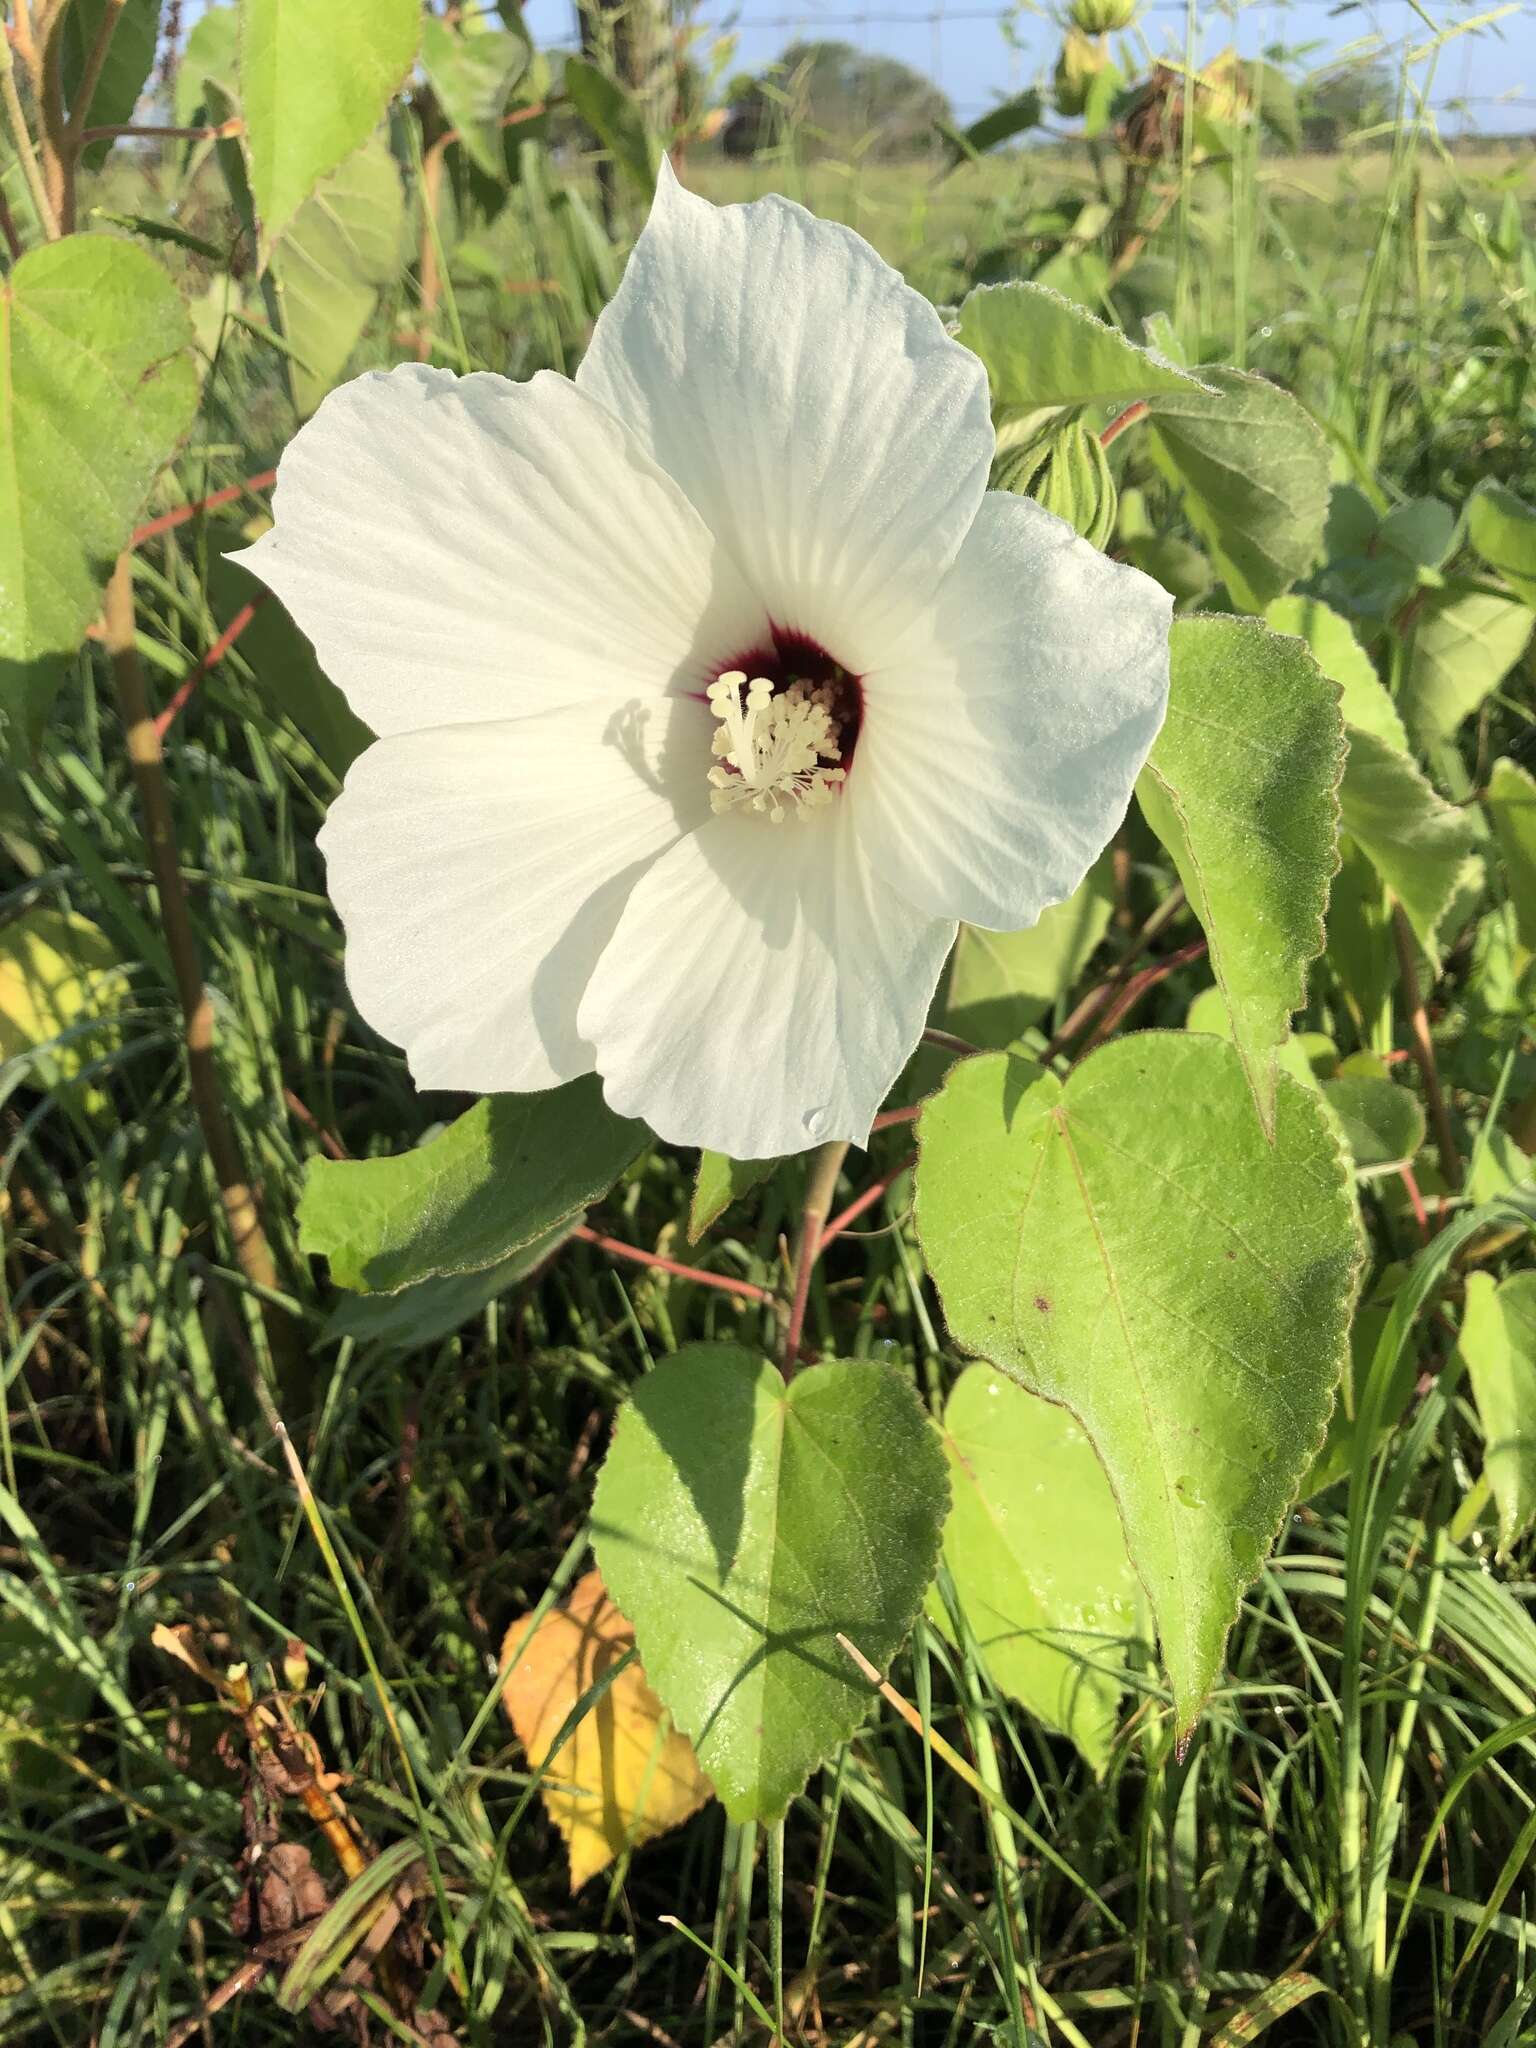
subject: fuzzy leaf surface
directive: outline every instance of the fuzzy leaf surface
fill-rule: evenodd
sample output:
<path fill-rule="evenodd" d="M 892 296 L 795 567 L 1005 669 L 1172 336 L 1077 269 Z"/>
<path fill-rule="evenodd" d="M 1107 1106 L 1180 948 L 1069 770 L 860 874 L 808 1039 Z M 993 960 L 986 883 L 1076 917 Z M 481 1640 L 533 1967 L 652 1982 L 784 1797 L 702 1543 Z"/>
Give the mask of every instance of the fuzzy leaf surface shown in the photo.
<path fill-rule="evenodd" d="M 417 51 L 421 20 L 419 0 L 247 0 L 241 0 L 239 38 L 239 95 L 245 124 L 251 189 L 261 226 L 265 257 L 321 182 L 358 150 L 383 120 L 391 98 L 403 84 Z"/>
<path fill-rule="evenodd" d="M 355 1161 L 311 1160 L 298 1211 L 301 1247 L 327 1258 L 335 1285 L 364 1292 L 390 1293 L 435 1276 L 480 1271 L 534 1242 L 602 1196 L 650 1140 L 644 1125 L 616 1116 L 605 1103 L 594 1075 L 544 1093 L 487 1096 L 424 1145 L 388 1158 Z"/>
<path fill-rule="evenodd" d="M 199 392 L 185 307 L 165 269 L 143 250 L 111 236 L 75 236 L 28 251 L 0 283 L 0 427 L 0 660 L 0 708 L 36 727 L 62 677 L 62 658 L 74 652 L 98 609 L 103 589 L 153 480 L 191 425 Z"/>
<path fill-rule="evenodd" d="M 1316 597 L 1291 594 L 1276 600 L 1266 608 L 1265 619 L 1274 631 L 1305 639 L 1323 673 L 1340 686 L 1340 711 L 1346 726 L 1366 731 L 1406 752 L 1409 738 L 1393 700 L 1346 618 Z"/>
<path fill-rule="evenodd" d="M 1189 1728 L 1218 1677 L 1226 1633 L 1321 1442 L 1343 1362 L 1360 1245 L 1346 1161 L 1314 1092 L 1281 1075 L 1272 1142 L 1254 1119 L 1245 1073 L 1233 1047 L 1214 1037 L 1149 1032 L 1110 1042 L 1063 1081 L 1012 1055 L 988 1055 L 956 1064 L 920 1122 L 917 1218 L 929 1265 L 956 1341 L 1075 1413 L 1098 1452 L 1119 1506 L 1129 1553 L 1152 1604 L 1181 1727 Z"/>
<path fill-rule="evenodd" d="M 987 370 L 994 407 L 1037 408 L 1135 400 L 1158 394 L 1201 394 L 1200 378 L 1133 344 L 1123 334 L 1047 286 L 1030 281 L 978 286 L 961 306 L 957 339 L 980 357 Z"/>
<path fill-rule="evenodd" d="M 883 1671 L 907 1634 L 937 1563 L 948 1493 L 943 1451 L 908 1377 L 882 1362 L 835 1362 L 804 1369 L 788 1385 L 769 1361 L 731 1345 L 694 1345 L 663 1361 L 640 1381 L 620 1416 L 593 1503 L 594 1548 L 606 1582 L 635 1631 L 651 1684 L 688 1736 L 732 1819 L 772 1822 L 863 1720 L 871 1689 L 835 1639 L 841 1632 Z"/>
<path fill-rule="evenodd" d="M 1335 688 L 1300 642 L 1241 619 L 1176 620 L 1171 631 L 1171 684 L 1167 719 L 1136 787 L 1144 814 L 1171 856 L 1210 945 L 1211 961 L 1231 1018 L 1233 1038 L 1266 1131 L 1273 1126 L 1277 1050 L 1288 1034 L 1290 1015 L 1305 999 L 1308 964 L 1322 951 L 1329 883 L 1338 866 L 1339 784 L 1346 753 Z"/>
<path fill-rule="evenodd" d="M 1182 491 L 1187 516 L 1209 546 L 1235 604 L 1244 611 L 1259 613 L 1309 569 L 1320 551 L 1329 502 L 1328 459 L 1324 437 L 1301 404 L 1292 395 L 1254 373 L 1202 365 L 1197 374 L 1214 392 L 1189 391 L 1153 400 L 1149 440 L 1162 468 Z"/>
<path fill-rule="evenodd" d="M 989 1365 L 975 1364 L 962 1373 L 947 1399 L 942 1433 L 951 1476 L 952 1506 L 944 1531 L 943 1554 L 965 1621 L 997 1686 L 1072 1741 L 1096 1773 L 1107 1761 L 1123 1689 L 1127 1638 L 1135 1634 L 1141 1595 L 1107 1479 L 1091 1444 L 1068 1410 L 1041 1400 Z M 927 1608 L 942 1630 L 951 1631 L 945 1602 L 934 1591 Z"/>

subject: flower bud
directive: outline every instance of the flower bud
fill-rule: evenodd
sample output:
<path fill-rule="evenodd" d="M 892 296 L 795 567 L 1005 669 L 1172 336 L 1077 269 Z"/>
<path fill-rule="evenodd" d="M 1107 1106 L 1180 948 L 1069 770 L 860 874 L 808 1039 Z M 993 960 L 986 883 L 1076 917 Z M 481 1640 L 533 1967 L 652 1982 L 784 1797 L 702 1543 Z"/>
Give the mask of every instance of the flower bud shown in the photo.
<path fill-rule="evenodd" d="M 1103 550 L 1113 532 L 1117 513 L 1117 490 L 1099 437 L 1075 419 L 1066 420 L 1046 432 L 1000 454 L 993 467 L 992 487 L 1032 497 L 1050 512 L 1063 519 L 1095 547 Z"/>
<path fill-rule="evenodd" d="M 1091 87 L 1108 62 L 1108 56 L 1102 40 L 1094 39 L 1075 26 L 1068 31 L 1056 66 L 1054 84 L 1056 106 L 1064 117 L 1075 117 L 1083 113 Z"/>
<path fill-rule="evenodd" d="M 1101 35 L 1123 31 L 1129 27 L 1136 16 L 1139 0 L 1072 0 L 1070 19 L 1072 26 L 1088 35 Z"/>

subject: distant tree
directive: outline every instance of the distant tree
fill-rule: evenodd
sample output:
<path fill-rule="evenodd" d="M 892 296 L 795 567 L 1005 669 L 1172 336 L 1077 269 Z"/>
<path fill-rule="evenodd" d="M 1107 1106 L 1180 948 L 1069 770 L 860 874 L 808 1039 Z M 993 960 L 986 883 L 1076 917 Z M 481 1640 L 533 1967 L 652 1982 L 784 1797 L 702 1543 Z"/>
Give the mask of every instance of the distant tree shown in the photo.
<path fill-rule="evenodd" d="M 723 138 L 727 154 L 746 157 L 778 140 L 792 122 L 809 152 L 836 152 L 867 141 L 874 155 L 897 157 L 922 153 L 934 147 L 934 123 L 953 124 L 954 114 L 946 95 L 920 72 L 898 60 L 839 40 L 795 41 L 760 76 L 738 75 L 726 89 L 731 113 Z"/>

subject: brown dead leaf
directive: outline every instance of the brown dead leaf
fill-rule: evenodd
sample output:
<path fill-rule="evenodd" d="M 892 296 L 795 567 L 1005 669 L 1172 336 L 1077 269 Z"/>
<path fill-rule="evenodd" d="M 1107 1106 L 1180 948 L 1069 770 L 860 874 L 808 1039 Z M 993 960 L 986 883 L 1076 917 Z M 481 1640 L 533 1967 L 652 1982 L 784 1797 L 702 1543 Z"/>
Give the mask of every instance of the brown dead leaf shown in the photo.
<path fill-rule="evenodd" d="M 637 1846 L 680 1824 L 713 1795 L 686 1737 L 676 1730 L 636 1661 L 621 1672 L 550 1764 L 540 1790 L 547 1810 L 568 1844 L 572 1893 L 626 1848 Z M 608 1597 L 600 1572 L 593 1570 L 576 1583 L 566 1608 L 553 1610 L 538 1627 L 505 1681 L 503 1704 L 533 1767 L 542 1765 L 561 1726 L 579 1698 L 634 1645 L 633 1630 Z M 503 1642 L 503 1658 L 527 1630 L 528 1616 L 513 1621 Z"/>

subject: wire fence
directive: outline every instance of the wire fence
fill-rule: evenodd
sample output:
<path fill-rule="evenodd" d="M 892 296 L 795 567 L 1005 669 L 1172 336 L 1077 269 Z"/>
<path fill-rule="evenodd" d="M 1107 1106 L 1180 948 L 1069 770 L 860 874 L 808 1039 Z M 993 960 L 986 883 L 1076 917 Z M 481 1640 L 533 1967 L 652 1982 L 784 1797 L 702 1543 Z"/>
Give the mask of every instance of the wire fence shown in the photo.
<path fill-rule="evenodd" d="M 729 35 L 738 41 L 737 69 L 760 71 L 779 53 L 773 44 L 835 36 L 873 54 L 899 57 L 945 90 L 957 118 L 967 123 L 1012 94 L 1047 81 L 1058 35 L 1051 19 L 1018 4 L 953 5 L 941 0 L 931 7 L 806 5 L 768 10 L 714 5 L 707 3 L 685 15 L 689 28 L 705 41 Z M 1155 53 L 1179 57 L 1187 27 L 1208 54 L 1248 29 L 1252 56 L 1269 47 L 1300 44 L 1302 72 L 1324 72 L 1334 64 L 1376 62 L 1395 75 L 1412 52 L 1422 52 L 1435 38 L 1411 0 L 1270 0 L 1268 5 L 1215 7 L 1190 0 L 1144 0 L 1138 18 L 1161 33 L 1148 36 Z M 1507 11 L 1462 3 L 1442 26 L 1460 32 L 1442 47 L 1443 69 L 1425 105 L 1448 132 L 1530 134 L 1536 141 L 1536 0 L 1521 0 Z M 1485 90 L 1490 45 L 1497 36 L 1499 67 L 1510 77 L 1507 90 Z M 539 38 L 548 49 L 578 49 L 575 27 Z M 979 74 L 996 83 L 985 95 L 971 84 Z M 1401 19 L 1395 30 L 1384 25 L 1389 6 Z"/>

